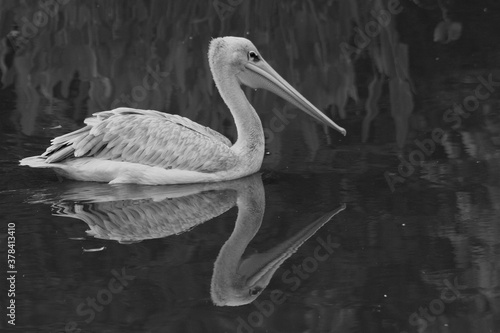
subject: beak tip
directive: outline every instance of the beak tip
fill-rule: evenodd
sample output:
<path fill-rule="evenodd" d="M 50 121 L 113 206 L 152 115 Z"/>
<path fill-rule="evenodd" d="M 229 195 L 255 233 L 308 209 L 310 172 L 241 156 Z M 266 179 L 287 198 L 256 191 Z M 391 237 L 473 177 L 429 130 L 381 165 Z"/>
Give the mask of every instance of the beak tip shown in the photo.
<path fill-rule="evenodd" d="M 339 130 L 342 135 L 345 136 L 346 136 L 347 132 L 345 129 L 342 128 Z"/>

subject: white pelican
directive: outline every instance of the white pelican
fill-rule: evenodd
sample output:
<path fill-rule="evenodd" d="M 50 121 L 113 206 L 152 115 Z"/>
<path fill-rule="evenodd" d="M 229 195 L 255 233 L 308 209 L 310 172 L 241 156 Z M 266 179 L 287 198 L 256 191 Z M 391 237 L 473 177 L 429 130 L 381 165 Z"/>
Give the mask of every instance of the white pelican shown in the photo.
<path fill-rule="evenodd" d="M 262 88 L 277 94 L 316 119 L 345 135 L 346 131 L 316 108 L 269 66 L 252 43 L 247 39 L 235 37 L 224 37 L 211 40 L 208 54 L 210 69 L 219 92 L 233 115 L 238 134 L 237 141 L 233 144 L 221 134 L 181 116 L 168 114 L 156 111 L 121 108 L 96 113 L 84 121 L 87 126 L 73 132 L 54 138 L 50 147 L 40 156 L 29 157 L 19 161 L 21 165 L 40 168 L 51 168 L 57 173 L 68 178 L 83 181 L 93 181 L 115 183 L 160 184 L 173 184 L 211 182 L 235 179 L 255 173 L 260 169 L 264 154 L 264 133 L 260 119 L 241 88 L 242 84 L 254 88 Z"/>

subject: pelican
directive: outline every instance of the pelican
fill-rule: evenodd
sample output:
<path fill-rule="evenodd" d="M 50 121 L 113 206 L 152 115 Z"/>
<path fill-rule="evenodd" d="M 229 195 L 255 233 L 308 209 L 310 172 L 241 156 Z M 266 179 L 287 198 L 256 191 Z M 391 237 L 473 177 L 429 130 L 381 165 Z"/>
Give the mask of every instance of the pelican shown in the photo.
<path fill-rule="evenodd" d="M 84 121 L 86 126 L 73 132 L 54 138 L 45 152 L 41 155 L 22 159 L 19 164 L 37 168 L 50 168 L 63 177 L 81 181 L 92 181 L 114 183 L 131 183 L 152 185 L 215 182 L 236 179 L 255 173 L 260 169 L 264 154 L 264 133 L 260 119 L 243 92 L 241 85 L 268 90 L 278 95 L 322 123 L 346 135 L 346 130 L 339 126 L 315 107 L 280 76 L 262 57 L 252 42 L 244 38 L 232 37 L 215 38 L 210 42 L 208 54 L 210 68 L 217 88 L 233 116 L 238 135 L 234 145 L 222 134 L 178 115 L 173 115 L 151 110 L 142 110 L 122 107 L 112 110 L 95 113 Z"/>

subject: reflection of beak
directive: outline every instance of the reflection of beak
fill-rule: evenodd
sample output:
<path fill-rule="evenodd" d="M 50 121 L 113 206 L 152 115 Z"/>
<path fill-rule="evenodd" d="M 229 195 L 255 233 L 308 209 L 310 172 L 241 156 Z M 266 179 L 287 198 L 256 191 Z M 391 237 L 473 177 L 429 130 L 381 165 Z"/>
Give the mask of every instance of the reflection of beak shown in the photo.
<path fill-rule="evenodd" d="M 242 260 L 238 272 L 240 275 L 245 276 L 247 285 L 249 289 L 259 286 L 265 288 L 276 271 L 286 259 L 296 252 L 301 245 L 316 233 L 319 229 L 336 215 L 345 209 L 347 205 L 343 204 L 340 207 L 323 215 L 293 236 L 269 250 L 263 253 L 251 255 L 247 258 Z"/>
<path fill-rule="evenodd" d="M 260 88 L 268 90 L 278 95 L 308 114 L 317 120 L 326 125 L 333 128 L 346 136 L 346 130 L 335 123 L 313 105 L 287 82 L 266 62 L 262 59 L 257 62 L 247 62 L 244 67 L 249 71 L 244 71 L 239 74 L 242 83 L 253 88 Z"/>

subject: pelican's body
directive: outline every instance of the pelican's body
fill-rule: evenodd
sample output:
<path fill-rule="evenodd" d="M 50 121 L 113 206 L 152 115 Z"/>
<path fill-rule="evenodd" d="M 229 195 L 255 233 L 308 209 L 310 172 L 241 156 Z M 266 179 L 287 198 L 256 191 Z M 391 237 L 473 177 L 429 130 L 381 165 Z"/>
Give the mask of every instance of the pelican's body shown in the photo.
<path fill-rule="evenodd" d="M 84 181 L 93 181 L 114 183 L 169 184 L 213 182 L 240 178 L 257 172 L 260 168 L 264 154 L 264 134 L 260 119 L 241 89 L 241 84 L 256 88 L 264 88 L 279 95 L 320 121 L 345 135 L 345 131 L 318 110 L 287 83 L 263 60 L 252 43 L 244 38 L 226 37 L 212 40 L 209 50 L 209 63 L 217 88 L 233 115 L 238 133 L 238 138 L 234 145 L 219 133 L 185 118 L 156 111 L 122 108 L 96 113 L 85 121 L 87 126 L 81 129 L 53 139 L 52 144 L 41 156 L 29 157 L 21 160 L 21 165 L 52 169 L 64 177 Z"/>

